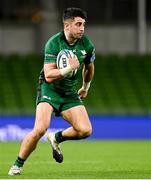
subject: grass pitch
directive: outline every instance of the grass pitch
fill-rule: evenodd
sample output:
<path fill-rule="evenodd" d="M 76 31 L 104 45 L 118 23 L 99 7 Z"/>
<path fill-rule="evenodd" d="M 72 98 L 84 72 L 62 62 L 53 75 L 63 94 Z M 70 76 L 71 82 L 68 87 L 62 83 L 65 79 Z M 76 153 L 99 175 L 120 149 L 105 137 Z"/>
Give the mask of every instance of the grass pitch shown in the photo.
<path fill-rule="evenodd" d="M 12 177 L 7 175 L 9 168 L 12 164 L 16 158 L 19 149 L 20 143 L 14 142 L 0 143 L 0 179 L 59 179 L 123 179 L 151 179 L 151 141 L 75 141 L 71 141 L 69 142 L 64 142 L 62 145 L 62 149 L 64 156 L 64 162 L 60 164 L 57 163 L 53 160 L 50 147 L 47 142 L 40 142 L 37 148 L 29 158 L 25 164 L 23 174 L 18 176 Z"/>

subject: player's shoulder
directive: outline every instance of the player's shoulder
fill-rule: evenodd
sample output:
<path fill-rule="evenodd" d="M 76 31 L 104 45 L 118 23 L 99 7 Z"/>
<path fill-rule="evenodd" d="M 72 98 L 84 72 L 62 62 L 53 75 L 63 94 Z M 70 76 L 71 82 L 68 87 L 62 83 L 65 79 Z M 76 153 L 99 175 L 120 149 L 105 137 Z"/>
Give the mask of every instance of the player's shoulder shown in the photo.
<path fill-rule="evenodd" d="M 49 51 L 51 48 L 51 51 L 55 52 L 57 54 L 58 51 L 59 53 L 59 47 L 61 46 L 59 46 L 61 38 L 62 38 L 62 32 L 58 32 L 60 33 L 55 34 L 51 37 L 49 38 L 45 45 L 45 51 Z"/>
<path fill-rule="evenodd" d="M 82 40 L 84 44 L 90 45 L 94 46 L 94 45 L 90 39 L 88 35 L 83 35 Z"/>
<path fill-rule="evenodd" d="M 95 49 L 93 42 L 90 40 L 89 36 L 85 35 L 83 35 L 82 39 L 81 39 L 84 46 L 88 51 L 91 49 Z"/>
<path fill-rule="evenodd" d="M 87 52 L 91 52 L 94 51 L 95 48 L 94 45 L 90 39 L 87 35 L 83 35 L 82 40 L 81 38 L 82 42 L 82 43 L 84 47 Z"/>
<path fill-rule="evenodd" d="M 58 32 L 60 33 L 55 34 L 51 37 L 50 37 L 46 43 L 46 45 L 52 44 L 55 43 L 53 44 L 59 43 L 60 39 L 62 35 L 62 32 Z"/>

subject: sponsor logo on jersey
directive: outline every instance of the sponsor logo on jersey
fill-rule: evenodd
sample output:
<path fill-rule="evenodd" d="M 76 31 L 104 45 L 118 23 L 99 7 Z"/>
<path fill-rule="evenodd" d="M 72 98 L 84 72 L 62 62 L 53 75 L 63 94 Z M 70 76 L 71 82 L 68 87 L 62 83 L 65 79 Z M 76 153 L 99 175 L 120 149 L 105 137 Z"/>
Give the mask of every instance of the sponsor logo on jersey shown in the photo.
<path fill-rule="evenodd" d="M 45 54 L 45 57 L 56 57 L 56 55 L 52 54 Z"/>

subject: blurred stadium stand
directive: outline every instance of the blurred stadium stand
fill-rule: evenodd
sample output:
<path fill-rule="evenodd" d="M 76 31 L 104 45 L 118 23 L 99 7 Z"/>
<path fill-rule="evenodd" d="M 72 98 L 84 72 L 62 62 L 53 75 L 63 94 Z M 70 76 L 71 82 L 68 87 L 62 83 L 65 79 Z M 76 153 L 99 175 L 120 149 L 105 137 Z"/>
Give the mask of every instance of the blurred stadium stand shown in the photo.
<path fill-rule="evenodd" d="M 105 55 L 99 56 L 98 54 L 96 64 L 96 70 L 95 77 L 90 90 L 89 95 L 84 101 L 88 109 L 91 114 L 121 114 L 138 115 L 151 114 L 151 85 L 150 81 L 151 77 L 151 55 L 109 55 Z M 35 55 L 21 56 L 17 55 L 5 56 L 0 55 L 0 87 L 1 91 L 0 102 L 0 114 L 34 114 L 35 108 L 36 92 L 36 88 L 40 71 L 42 67 L 43 61 L 42 56 Z"/>
<path fill-rule="evenodd" d="M 150 96 L 151 89 L 150 82 L 151 62 L 150 60 L 151 56 L 149 55 L 142 56 L 134 55 L 121 56 L 117 55 L 108 55 L 106 56 L 98 57 L 96 63 L 96 73 L 94 82 L 88 98 L 89 100 L 88 104 L 91 108 L 91 112 L 99 113 L 104 114 L 150 114 L 151 99 Z"/>
<path fill-rule="evenodd" d="M 0 87 L 1 91 L 0 102 L 1 100 L 0 107 L 0 113 L 3 114 L 29 114 L 33 113 L 33 110 L 35 106 L 36 86 L 37 81 L 38 83 L 38 77 L 40 70 L 42 67 L 43 60 L 40 56 L 36 55 L 20 56 L 16 55 L 12 55 L 10 56 L 1 56 L 0 59 Z"/>

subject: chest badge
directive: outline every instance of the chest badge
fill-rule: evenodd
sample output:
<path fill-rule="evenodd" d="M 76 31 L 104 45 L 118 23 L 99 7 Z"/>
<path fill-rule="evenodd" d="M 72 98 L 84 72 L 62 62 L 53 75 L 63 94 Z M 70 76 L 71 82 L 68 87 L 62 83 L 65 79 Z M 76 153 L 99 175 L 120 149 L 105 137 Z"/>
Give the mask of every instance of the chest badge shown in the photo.
<path fill-rule="evenodd" d="M 87 54 L 85 50 L 81 50 L 82 55 L 85 56 L 87 55 L 85 54 Z"/>

